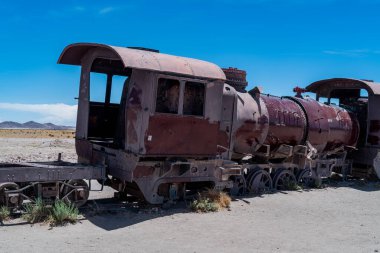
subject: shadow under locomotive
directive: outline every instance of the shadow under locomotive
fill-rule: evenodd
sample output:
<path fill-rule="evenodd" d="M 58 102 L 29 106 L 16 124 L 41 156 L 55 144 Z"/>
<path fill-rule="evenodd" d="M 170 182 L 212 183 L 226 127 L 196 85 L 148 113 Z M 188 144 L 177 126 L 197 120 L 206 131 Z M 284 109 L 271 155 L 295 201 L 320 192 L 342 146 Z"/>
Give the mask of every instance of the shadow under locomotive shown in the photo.
<path fill-rule="evenodd" d="M 102 198 L 104 199 L 89 200 L 87 204 L 81 208 L 81 212 L 84 218 L 96 226 L 105 230 L 110 231 L 134 225 L 154 219 L 158 219 L 163 217 L 193 212 L 190 207 L 190 203 L 195 198 L 189 198 L 186 200 L 182 200 L 164 208 L 160 205 L 151 205 L 146 203 L 140 202 L 133 198 L 129 201 L 125 200 L 123 201 L 116 198 Z M 352 188 L 356 190 L 368 192 L 380 191 L 380 181 L 375 179 L 370 181 L 366 181 L 361 179 L 350 177 L 343 181 L 341 175 L 334 176 L 336 177 L 323 180 L 322 184 L 320 188 L 306 188 L 295 190 L 301 194 L 304 193 L 306 194 L 311 191 L 341 188 Z M 247 194 L 239 196 L 231 196 L 232 202 L 240 202 L 244 205 L 253 205 L 256 198 L 264 198 L 270 194 L 289 194 L 290 191 L 277 191 L 273 190 L 268 192 L 260 194 Z"/>

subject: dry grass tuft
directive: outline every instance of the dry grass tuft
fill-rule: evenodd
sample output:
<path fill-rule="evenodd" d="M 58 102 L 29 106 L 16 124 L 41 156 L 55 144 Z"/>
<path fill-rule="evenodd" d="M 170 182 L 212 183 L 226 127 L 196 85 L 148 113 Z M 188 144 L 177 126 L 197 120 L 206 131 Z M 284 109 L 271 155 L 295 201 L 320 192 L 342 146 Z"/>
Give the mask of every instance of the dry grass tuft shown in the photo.
<path fill-rule="evenodd" d="M 229 195 L 227 195 L 227 193 L 221 191 L 213 190 L 215 189 L 210 189 L 203 193 L 204 198 L 205 197 L 208 198 L 213 202 L 217 203 L 220 207 L 221 209 L 230 207 L 231 201 L 231 199 Z"/>
<path fill-rule="evenodd" d="M 225 208 L 229 208 L 230 207 L 231 199 L 225 192 L 219 191 L 212 189 L 210 189 L 206 191 L 198 194 L 198 198 L 191 203 L 191 209 L 196 212 L 215 212 Z"/>

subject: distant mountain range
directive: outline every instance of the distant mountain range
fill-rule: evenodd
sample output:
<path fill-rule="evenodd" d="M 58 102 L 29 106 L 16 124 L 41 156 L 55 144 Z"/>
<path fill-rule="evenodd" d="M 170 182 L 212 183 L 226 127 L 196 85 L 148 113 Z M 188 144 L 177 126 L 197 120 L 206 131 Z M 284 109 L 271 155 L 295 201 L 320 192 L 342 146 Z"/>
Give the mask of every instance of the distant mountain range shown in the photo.
<path fill-rule="evenodd" d="M 75 129 L 75 127 L 71 126 L 61 126 L 50 123 L 40 123 L 32 121 L 24 122 L 26 123 L 21 123 L 10 121 L 5 121 L 0 123 L 0 129 L 39 129 L 54 130 L 58 130 Z"/>

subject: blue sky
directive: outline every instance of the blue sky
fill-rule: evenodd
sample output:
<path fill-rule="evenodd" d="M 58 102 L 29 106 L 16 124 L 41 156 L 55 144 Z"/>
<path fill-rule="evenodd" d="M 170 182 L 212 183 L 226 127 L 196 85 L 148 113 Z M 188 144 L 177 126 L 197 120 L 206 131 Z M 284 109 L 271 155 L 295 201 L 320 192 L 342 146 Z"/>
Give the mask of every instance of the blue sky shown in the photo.
<path fill-rule="evenodd" d="M 94 42 L 122 46 L 141 46 L 159 49 L 161 52 L 211 61 L 222 67 L 232 66 L 247 70 L 250 88 L 256 85 L 264 86 L 264 92 L 276 95 L 292 95 L 291 89 L 297 85 L 303 87 L 316 80 L 333 77 L 349 77 L 380 80 L 380 0 L 362 1 L 321 0 L 317 1 L 291 0 L 243 0 L 145 1 L 84 1 L 67 0 L 63 1 L 3 1 L 0 6 L 1 19 L 0 46 L 0 121 L 9 120 L 24 122 L 29 120 L 46 121 L 61 124 L 75 124 L 75 99 L 78 92 L 79 68 L 74 66 L 57 65 L 56 62 L 63 48 L 70 43 L 79 42 Z"/>

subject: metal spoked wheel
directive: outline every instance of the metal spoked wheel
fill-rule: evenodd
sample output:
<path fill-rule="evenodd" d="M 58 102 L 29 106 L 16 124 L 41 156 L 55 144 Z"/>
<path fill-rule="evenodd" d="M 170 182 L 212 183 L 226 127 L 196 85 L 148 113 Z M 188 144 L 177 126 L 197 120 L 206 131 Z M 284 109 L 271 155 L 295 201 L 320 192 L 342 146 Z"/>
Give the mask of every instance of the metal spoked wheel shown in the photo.
<path fill-rule="evenodd" d="M 67 182 L 66 183 L 63 188 L 61 192 L 61 199 L 62 199 L 68 203 L 70 203 L 77 207 L 81 207 L 82 206 L 87 202 L 89 195 L 89 189 L 88 185 L 85 181 L 80 179 L 81 180 L 71 180 Z"/>
<path fill-rule="evenodd" d="M 230 194 L 233 196 L 241 196 L 245 195 L 246 191 L 246 181 L 244 177 L 244 176 L 240 175 L 242 176 L 235 176 L 232 178 L 231 178 L 233 181 L 233 186 L 230 190 Z"/>
<path fill-rule="evenodd" d="M 297 184 L 297 183 L 295 175 L 289 170 L 285 169 L 281 169 L 275 173 L 273 180 L 273 183 L 274 189 L 279 190 L 286 190 L 293 189 L 291 188 Z"/>
<path fill-rule="evenodd" d="M 16 196 L 10 197 L 7 201 L 5 192 L 9 190 L 15 190 L 19 189 L 19 186 L 15 183 L 11 182 L 8 182 L 4 183 L 0 183 L 0 205 L 3 206 L 7 205 L 8 207 L 17 206 L 21 204 L 21 201 L 18 196 Z"/>
<path fill-rule="evenodd" d="M 262 194 L 271 191 L 272 187 L 272 179 L 270 175 L 267 171 L 261 169 L 256 171 L 255 171 L 250 175 L 249 176 L 249 180 L 247 184 L 248 190 L 250 193 L 257 194 Z"/>
<path fill-rule="evenodd" d="M 299 185 L 303 188 L 309 188 L 314 186 L 315 184 L 315 180 L 316 179 L 312 178 L 312 173 L 310 169 L 304 169 L 300 171 L 299 172 L 297 176 L 297 180 L 298 184 Z"/>

